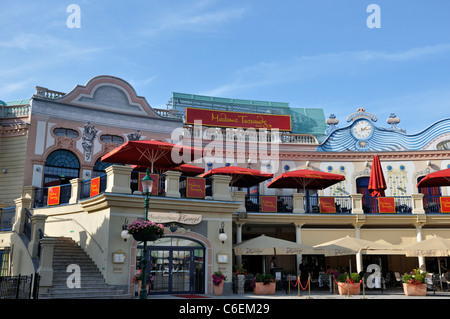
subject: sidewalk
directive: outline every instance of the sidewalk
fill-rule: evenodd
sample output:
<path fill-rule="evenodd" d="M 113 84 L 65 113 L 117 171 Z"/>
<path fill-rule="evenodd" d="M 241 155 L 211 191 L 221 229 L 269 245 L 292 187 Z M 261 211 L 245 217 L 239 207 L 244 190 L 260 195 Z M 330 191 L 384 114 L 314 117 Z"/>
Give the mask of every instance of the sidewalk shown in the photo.
<path fill-rule="evenodd" d="M 403 290 L 400 288 L 393 288 L 393 289 L 381 291 L 377 290 L 371 291 L 366 289 L 365 294 L 363 294 L 362 289 L 360 295 L 345 295 L 333 294 L 326 290 L 311 290 L 310 295 L 308 294 L 308 290 L 301 290 L 299 297 L 296 289 L 290 291 L 290 295 L 285 291 L 278 290 L 275 295 L 256 295 L 250 292 L 247 292 L 243 294 L 225 294 L 221 296 L 207 295 L 149 295 L 147 299 L 182 299 L 186 300 L 213 299 L 236 299 L 259 300 L 265 299 L 288 300 L 297 300 L 301 299 L 308 300 L 309 298 L 314 299 L 342 299 L 351 300 L 374 299 L 450 299 L 450 291 L 428 291 L 426 296 L 405 296 Z"/>

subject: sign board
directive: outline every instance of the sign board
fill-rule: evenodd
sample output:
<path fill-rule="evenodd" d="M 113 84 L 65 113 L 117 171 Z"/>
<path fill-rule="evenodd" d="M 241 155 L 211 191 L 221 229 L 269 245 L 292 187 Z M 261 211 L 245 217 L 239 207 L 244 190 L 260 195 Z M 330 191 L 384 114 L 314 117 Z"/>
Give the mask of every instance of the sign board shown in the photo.
<path fill-rule="evenodd" d="M 441 211 L 443 213 L 450 213 L 450 197 L 440 197 Z"/>
<path fill-rule="evenodd" d="M 336 213 L 335 198 L 333 197 L 320 197 L 319 200 L 319 211 L 322 213 Z"/>
<path fill-rule="evenodd" d="M 160 223 L 165 224 L 163 223 L 177 222 L 179 223 L 192 225 L 199 224 L 202 220 L 202 215 L 194 214 L 173 213 L 167 213 L 149 212 L 148 216 L 148 220 L 150 220 L 156 223 Z"/>
<path fill-rule="evenodd" d="M 100 177 L 96 177 L 96 178 L 91 179 L 90 196 L 91 197 L 98 195 L 100 191 Z"/>
<path fill-rule="evenodd" d="M 395 202 L 395 198 L 393 197 L 379 197 L 378 199 L 379 213 L 396 213 Z"/>
<path fill-rule="evenodd" d="M 241 128 L 246 129 L 246 128 L 263 129 L 269 130 L 273 129 L 277 129 L 281 131 L 291 131 L 291 119 L 290 115 L 257 114 L 251 113 L 236 112 L 216 110 L 193 108 L 186 107 L 186 124 L 197 124 L 200 120 L 202 125 L 216 127 Z"/>
<path fill-rule="evenodd" d="M 206 181 L 204 178 L 188 177 L 187 176 L 186 185 L 186 197 L 189 198 L 205 198 L 205 193 Z"/>
<path fill-rule="evenodd" d="M 60 186 L 56 186 L 54 187 L 50 187 L 48 188 L 48 192 L 47 205 L 49 206 L 54 205 L 58 205 L 60 202 Z"/>
<path fill-rule="evenodd" d="M 261 203 L 261 211 L 264 212 L 277 212 L 277 196 L 262 196 L 260 197 Z"/>

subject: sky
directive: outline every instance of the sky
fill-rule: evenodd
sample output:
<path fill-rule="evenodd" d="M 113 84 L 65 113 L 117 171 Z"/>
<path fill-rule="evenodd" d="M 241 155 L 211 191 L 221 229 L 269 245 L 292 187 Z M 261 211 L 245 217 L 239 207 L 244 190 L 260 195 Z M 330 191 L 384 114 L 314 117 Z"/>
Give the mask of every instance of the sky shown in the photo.
<path fill-rule="evenodd" d="M 68 93 L 78 84 L 83 85 L 97 75 L 110 75 L 119 77 L 131 84 L 139 96 L 144 96 L 153 108 L 165 108 L 173 92 L 267 101 L 288 102 L 291 107 L 322 108 L 326 118 L 334 113 L 339 121 L 338 128 L 347 126 L 346 118 L 360 108 L 378 117 L 377 126 L 388 127 L 386 120 L 392 112 L 400 119 L 399 127 L 411 134 L 418 133 L 440 119 L 450 117 L 450 0 L 421 1 L 415 0 L 205 0 L 132 0 L 10 1 L 2 0 L 0 6 L 0 100 L 7 101 L 31 98 L 37 86 Z"/>

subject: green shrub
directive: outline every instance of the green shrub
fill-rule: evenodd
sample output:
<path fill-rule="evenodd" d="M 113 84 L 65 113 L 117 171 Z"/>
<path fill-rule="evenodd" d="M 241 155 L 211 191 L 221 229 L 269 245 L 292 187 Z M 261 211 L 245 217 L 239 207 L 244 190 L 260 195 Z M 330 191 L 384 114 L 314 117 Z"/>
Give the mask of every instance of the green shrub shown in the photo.
<path fill-rule="evenodd" d="M 425 276 L 421 274 L 418 274 L 414 276 L 414 279 L 417 281 L 421 281 L 419 282 L 424 283 L 425 279 Z"/>
<path fill-rule="evenodd" d="M 410 283 L 408 282 L 412 279 L 412 275 L 408 274 L 405 274 L 403 277 L 403 282 L 406 283 Z"/>
<path fill-rule="evenodd" d="M 339 275 L 336 280 L 338 281 L 336 282 L 344 282 L 346 281 L 348 276 L 347 273 L 343 273 Z"/>
<path fill-rule="evenodd" d="M 357 283 L 358 282 L 361 280 L 361 276 L 357 273 L 351 273 L 350 278 L 352 281 Z"/>

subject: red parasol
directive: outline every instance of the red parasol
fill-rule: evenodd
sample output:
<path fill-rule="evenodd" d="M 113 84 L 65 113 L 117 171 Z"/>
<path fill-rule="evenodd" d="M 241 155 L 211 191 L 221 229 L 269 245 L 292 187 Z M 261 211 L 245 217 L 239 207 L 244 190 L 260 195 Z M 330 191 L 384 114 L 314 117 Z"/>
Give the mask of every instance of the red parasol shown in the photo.
<path fill-rule="evenodd" d="M 195 150 L 191 147 L 153 140 L 141 140 L 139 141 L 130 141 L 114 149 L 110 152 L 102 157 L 100 161 L 121 164 L 132 164 L 150 167 L 152 172 L 154 167 L 173 167 L 181 164 L 180 160 L 187 159 L 183 162 L 190 162 L 194 157 Z"/>
<path fill-rule="evenodd" d="M 304 190 L 307 189 L 323 189 L 345 180 L 345 176 L 331 173 L 306 169 L 300 169 L 302 170 L 297 170 L 286 172 L 282 174 L 275 178 L 272 182 L 268 184 L 267 188 L 300 188 Z"/>
<path fill-rule="evenodd" d="M 379 157 L 378 155 L 374 155 L 369 183 L 368 188 L 369 192 L 372 197 L 382 197 L 386 196 L 384 190 L 388 188 L 387 187 L 384 177 L 380 162 Z"/>
<path fill-rule="evenodd" d="M 429 187 L 450 186 L 450 168 L 449 168 L 447 169 L 446 169 L 431 173 L 424 177 L 417 185 L 418 188 Z"/>
<path fill-rule="evenodd" d="M 199 177 L 209 177 L 216 174 L 221 175 L 227 175 L 232 177 L 230 182 L 230 186 L 241 187 L 250 187 L 258 184 L 266 180 L 273 178 L 273 174 L 268 173 L 264 173 L 258 170 L 251 169 L 233 166 L 228 166 L 212 169 L 205 173 L 200 175 Z"/>
<path fill-rule="evenodd" d="M 182 173 L 182 175 L 187 176 L 192 176 L 190 177 L 196 176 L 202 173 L 204 173 L 205 169 L 197 166 L 186 164 L 176 166 L 172 167 L 154 167 L 155 172 L 160 174 L 164 172 L 169 170 L 172 171 L 178 171 Z M 133 168 L 137 171 L 145 171 L 147 167 L 145 166 L 138 165 L 134 165 Z"/>

